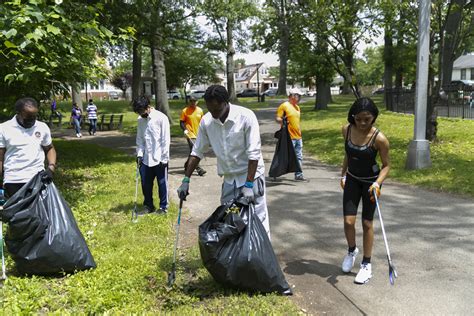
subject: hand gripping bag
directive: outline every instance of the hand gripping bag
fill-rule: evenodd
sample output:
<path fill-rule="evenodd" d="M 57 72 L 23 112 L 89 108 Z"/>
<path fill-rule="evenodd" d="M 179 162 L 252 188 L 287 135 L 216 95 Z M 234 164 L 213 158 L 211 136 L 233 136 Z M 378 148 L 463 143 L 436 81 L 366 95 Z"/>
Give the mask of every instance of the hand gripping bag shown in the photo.
<path fill-rule="evenodd" d="M 71 210 L 53 183 L 43 183 L 40 172 L 14 195 L 10 197 L 4 206 L 1 220 L 8 224 L 5 239 L 6 246 L 15 263 L 17 271 L 21 274 L 49 275 L 64 272 L 68 273 L 97 267 L 77 224 Z"/>
<path fill-rule="evenodd" d="M 201 256 L 205 267 L 217 282 L 229 287 L 242 290 L 265 293 L 276 292 L 286 295 L 291 294 L 291 290 L 281 270 L 266 231 L 261 222 L 255 214 L 253 204 L 247 205 L 231 202 L 217 208 L 215 212 L 204 222 L 199 227 L 199 244 Z"/>

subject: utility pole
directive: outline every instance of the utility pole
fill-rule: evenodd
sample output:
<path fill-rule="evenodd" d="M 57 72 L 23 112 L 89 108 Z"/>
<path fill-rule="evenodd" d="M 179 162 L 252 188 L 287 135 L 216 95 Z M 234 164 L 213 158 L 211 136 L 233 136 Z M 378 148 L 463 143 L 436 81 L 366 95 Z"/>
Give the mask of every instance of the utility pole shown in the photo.
<path fill-rule="evenodd" d="M 257 102 L 261 102 L 260 97 L 260 90 L 259 73 L 259 69 L 261 65 L 262 64 L 258 65 L 257 66 Z"/>
<path fill-rule="evenodd" d="M 418 34 L 417 57 L 416 87 L 415 104 L 415 114 L 414 139 L 410 141 L 408 148 L 408 154 L 405 168 L 410 170 L 426 168 L 431 166 L 430 153 L 430 145 L 428 140 L 426 140 L 426 118 L 427 108 L 428 86 L 429 45 L 430 39 L 430 12 L 431 0 L 419 0 L 419 27 Z"/>

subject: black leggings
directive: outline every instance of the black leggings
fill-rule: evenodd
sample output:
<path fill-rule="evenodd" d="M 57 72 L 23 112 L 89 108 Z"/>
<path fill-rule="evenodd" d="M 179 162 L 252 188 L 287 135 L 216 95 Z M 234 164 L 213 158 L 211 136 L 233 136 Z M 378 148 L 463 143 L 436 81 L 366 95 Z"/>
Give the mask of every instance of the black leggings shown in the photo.
<path fill-rule="evenodd" d="M 4 186 L 5 192 L 5 196 L 8 198 L 12 196 L 23 187 L 26 183 L 5 183 Z"/>
<path fill-rule="evenodd" d="M 347 174 L 344 188 L 343 201 L 343 212 L 344 216 L 356 216 L 359 204 L 362 198 L 362 219 L 371 221 L 373 220 L 376 204 L 370 201 L 369 188 L 372 185 L 373 181 L 369 181 L 365 182 L 357 179 L 348 174 Z M 374 181 L 377 179 L 374 177 Z"/>

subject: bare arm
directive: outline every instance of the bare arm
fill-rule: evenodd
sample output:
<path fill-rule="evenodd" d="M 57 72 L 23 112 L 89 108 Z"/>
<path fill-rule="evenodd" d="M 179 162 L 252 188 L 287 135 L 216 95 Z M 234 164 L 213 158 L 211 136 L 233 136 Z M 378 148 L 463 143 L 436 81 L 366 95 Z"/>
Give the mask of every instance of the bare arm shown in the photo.
<path fill-rule="evenodd" d="M 378 136 L 376 139 L 375 145 L 376 149 L 378 149 L 380 156 L 382 164 L 382 168 L 376 181 L 379 185 L 381 185 L 388 175 L 390 170 L 389 146 L 389 142 L 387 138 L 381 133 L 380 132 Z"/>
<path fill-rule="evenodd" d="M 56 168 L 57 153 L 53 145 L 52 144 L 48 146 L 43 146 L 43 149 L 45 152 L 48 163 L 48 168 L 52 170 L 54 172 Z"/>
<path fill-rule="evenodd" d="M 348 166 L 348 161 L 347 154 L 344 155 L 343 165 L 342 163 L 341 177 L 342 177 L 346 176 L 346 174 Z M 342 127 L 341 131 L 344 141 L 346 140 L 347 130 L 349 125 L 347 124 Z"/>
<path fill-rule="evenodd" d="M 190 178 L 192 174 L 198 165 L 200 161 L 200 159 L 199 157 L 190 155 L 188 159 L 187 168 L 185 171 L 185 176 L 189 178 Z"/>
<path fill-rule="evenodd" d="M 248 163 L 248 170 L 247 177 L 246 181 L 249 182 L 253 182 L 254 180 L 254 179 L 258 165 L 258 160 L 249 160 Z"/>
<path fill-rule="evenodd" d="M 0 148 L 0 177 L 3 178 L 3 170 L 4 158 L 6 150 L 6 148 Z"/>

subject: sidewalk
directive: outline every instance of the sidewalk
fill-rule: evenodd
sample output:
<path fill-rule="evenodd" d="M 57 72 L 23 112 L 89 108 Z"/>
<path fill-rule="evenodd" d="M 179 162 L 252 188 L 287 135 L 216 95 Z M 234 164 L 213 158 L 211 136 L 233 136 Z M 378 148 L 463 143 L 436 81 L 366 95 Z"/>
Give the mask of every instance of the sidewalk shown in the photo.
<path fill-rule="evenodd" d="M 342 212 L 342 194 L 339 184 L 339 168 L 326 166 L 305 156 L 303 169 L 308 182 L 295 182 L 291 174 L 272 181 L 267 177 L 267 196 L 273 245 L 287 279 L 292 286 L 295 294 L 292 298 L 303 309 L 312 314 L 346 314 L 350 315 L 367 314 L 471 314 L 471 303 L 474 293 L 474 200 L 447 194 L 429 191 L 408 185 L 386 182 L 380 201 L 393 260 L 397 268 L 399 276 L 394 286 L 389 285 L 385 250 L 378 221 L 375 217 L 375 240 L 373 256 L 373 278 L 367 285 L 357 285 L 353 283 L 355 273 L 342 274 L 340 265 L 347 249 L 343 231 Z M 218 206 L 222 180 L 216 176 L 216 159 L 209 154 L 200 164 L 209 172 L 203 178 L 193 174 L 190 185 L 190 195 L 185 203 L 186 213 L 180 229 L 188 245 L 196 242 L 198 225 Z M 173 138 L 171 146 L 170 178 L 170 198 L 177 202 L 176 190 L 183 177 L 183 166 L 188 154 L 188 148 L 184 138 Z M 273 134 L 277 127 L 273 120 L 276 108 L 256 112 L 261 126 L 262 146 L 267 172 L 272 159 L 275 145 Z M 118 149 L 134 155 L 135 137 L 124 135 L 117 132 L 100 132 L 95 137 L 85 136 L 80 140 Z M 359 214 L 357 228 L 357 245 L 362 249 L 362 231 Z M 353 273 L 357 271 L 362 256 L 358 256 Z"/>

